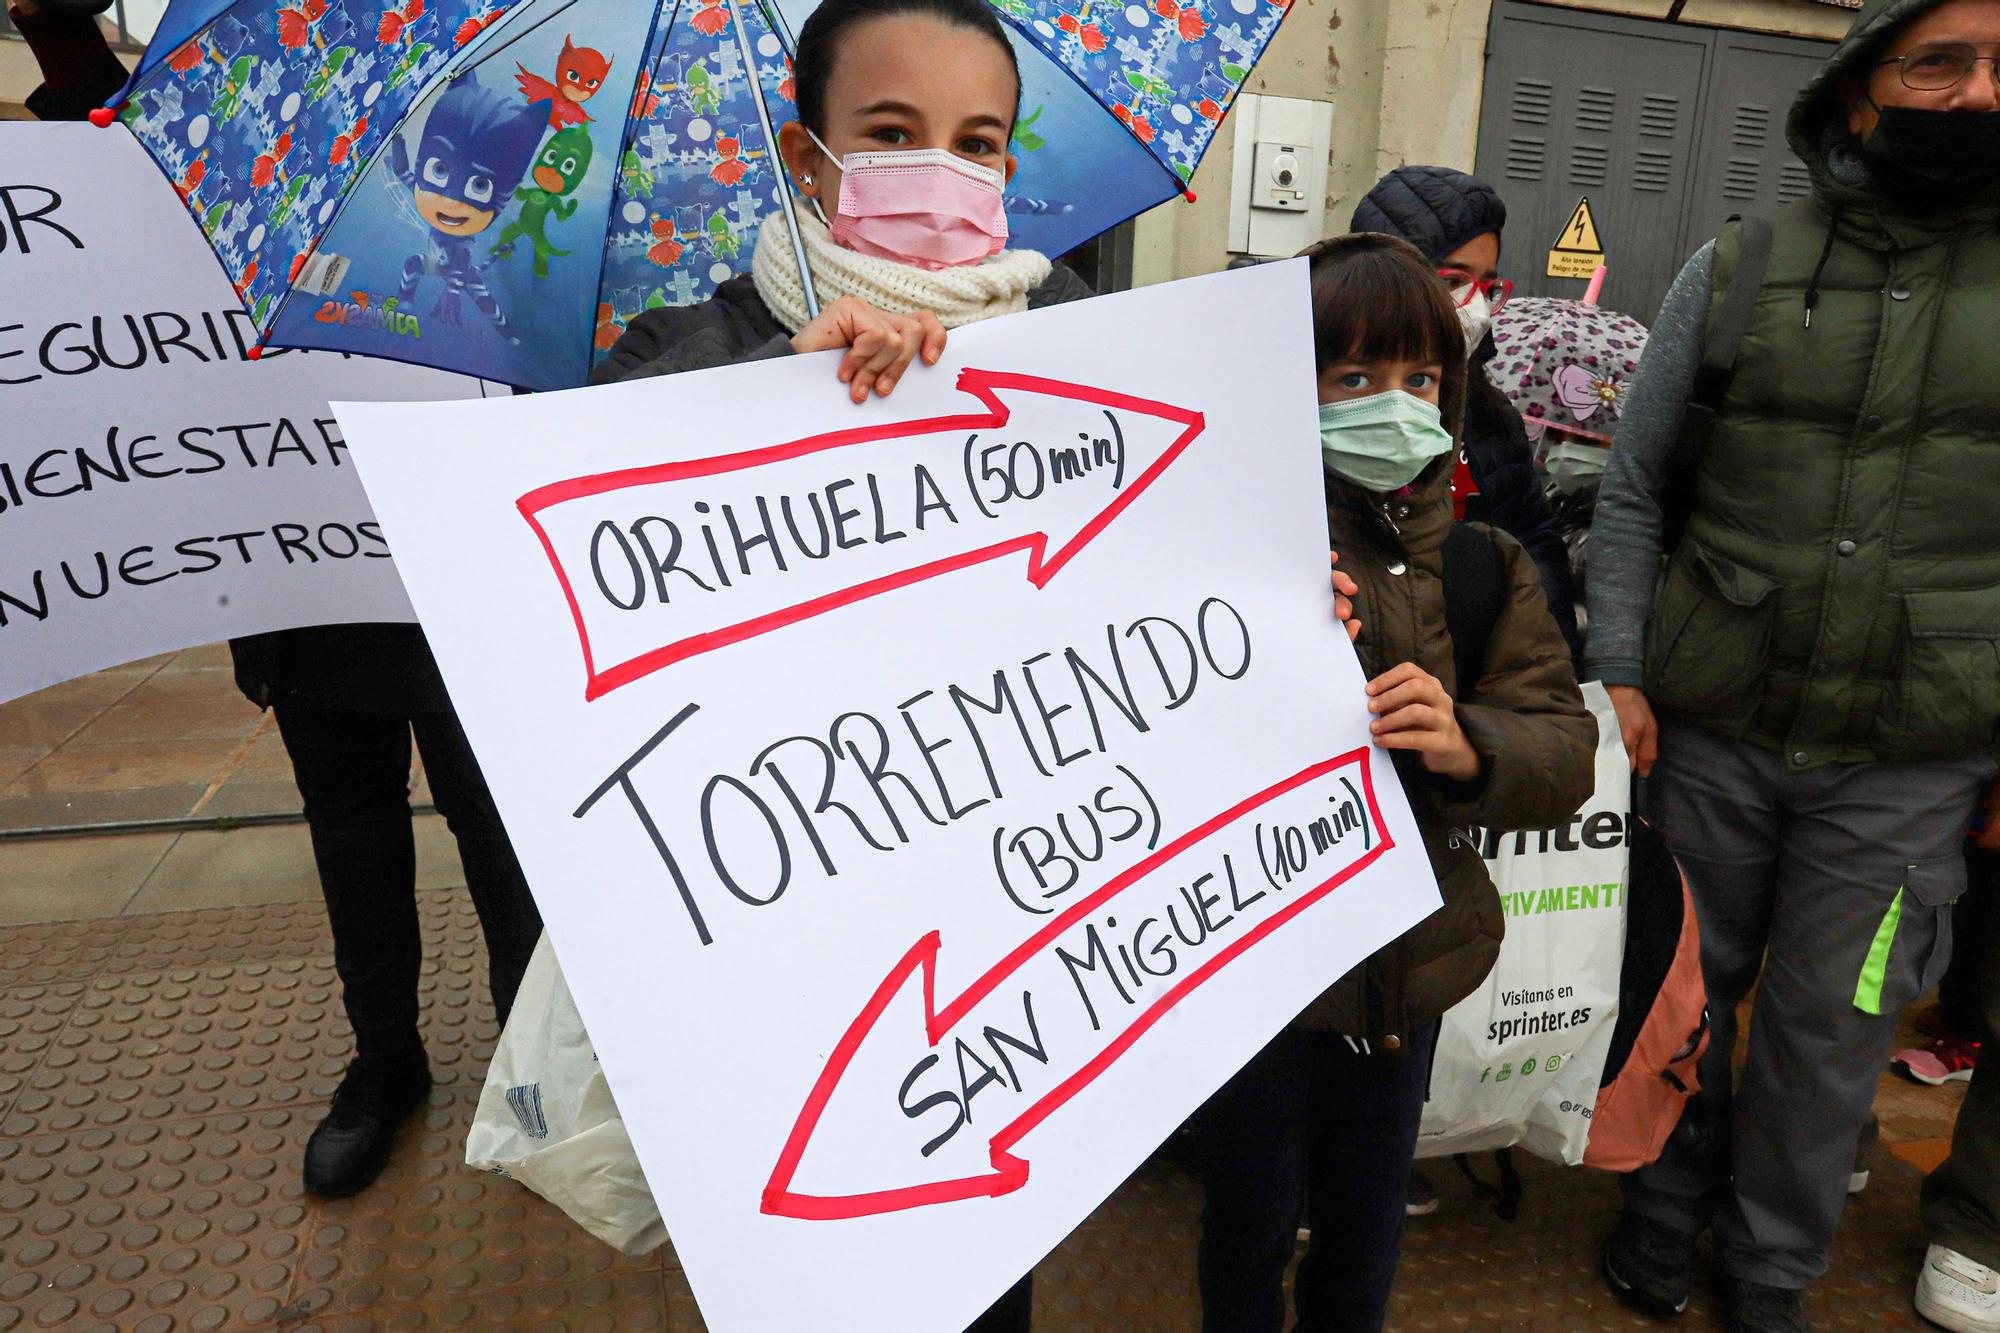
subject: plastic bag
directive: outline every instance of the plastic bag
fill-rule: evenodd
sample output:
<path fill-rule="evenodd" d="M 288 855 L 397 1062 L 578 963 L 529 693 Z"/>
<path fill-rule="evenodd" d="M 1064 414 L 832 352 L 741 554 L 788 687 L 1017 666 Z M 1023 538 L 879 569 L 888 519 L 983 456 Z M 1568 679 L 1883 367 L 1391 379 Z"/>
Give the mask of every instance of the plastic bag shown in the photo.
<path fill-rule="evenodd" d="M 467 1140 L 466 1164 L 512 1178 L 554 1204 L 587 1232 L 631 1257 L 647 1253 L 667 1241 L 666 1229 L 545 932 L 530 959 L 507 1024 L 494 1053 Z"/>
<path fill-rule="evenodd" d="M 1616 1018 L 1625 940 L 1631 777 L 1615 711 L 1602 685 L 1591 681 L 1582 690 L 1599 726 L 1595 794 L 1569 824 L 1544 834 L 1482 833 L 1481 848 L 1502 899 L 1507 935 L 1487 981 L 1443 1017 L 1417 1151 L 1420 1158 L 1519 1146 L 1540 1156 L 1574 1166 L 1583 1160 L 1595 1103 Z"/>

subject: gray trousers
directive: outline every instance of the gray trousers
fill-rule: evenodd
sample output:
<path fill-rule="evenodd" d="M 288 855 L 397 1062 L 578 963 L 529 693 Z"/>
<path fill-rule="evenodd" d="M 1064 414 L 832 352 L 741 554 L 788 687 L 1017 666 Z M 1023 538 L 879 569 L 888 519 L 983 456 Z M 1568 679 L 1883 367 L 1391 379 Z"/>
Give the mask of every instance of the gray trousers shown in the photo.
<path fill-rule="evenodd" d="M 1898 1012 L 1938 979 L 1950 955 L 1950 905 L 1965 890 L 1963 839 L 1977 799 L 1996 772 L 1990 757 L 1916 764 L 1837 765 L 1790 774 L 1778 755 L 1663 718 L 1659 758 L 1645 801 L 1688 876 L 1698 917 L 1713 1033 L 1700 1073 L 1702 1086 L 1659 1162 L 1624 1178 L 1628 1209 L 1694 1235 L 1710 1225 L 1721 1270 L 1742 1280 L 1799 1289 L 1825 1272 L 1860 1132 L 1892 1044 Z M 1741 1080 L 1731 1080 L 1739 1002 L 1758 985 Z"/>

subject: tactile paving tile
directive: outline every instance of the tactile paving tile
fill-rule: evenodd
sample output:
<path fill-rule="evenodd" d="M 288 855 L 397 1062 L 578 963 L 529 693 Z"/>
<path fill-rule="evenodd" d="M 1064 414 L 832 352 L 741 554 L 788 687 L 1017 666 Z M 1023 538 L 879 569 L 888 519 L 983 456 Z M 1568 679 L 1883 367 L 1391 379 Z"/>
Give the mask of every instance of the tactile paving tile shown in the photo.
<path fill-rule="evenodd" d="M 0 1141 L 0 1327 L 138 1333 L 241 1328 L 274 1318 L 289 1286 L 308 1215 L 295 1164 L 314 1117 L 278 1110 L 251 1116 L 228 1115 L 153 1125 Z"/>
<path fill-rule="evenodd" d="M 87 984 L 81 981 L 64 981 L 45 986 L 27 986 L 0 991 L 0 1125 L 4 1125 L 8 1113 L 58 1039 L 85 995 Z"/>
<path fill-rule="evenodd" d="M 484 1333 L 624 1333 L 628 1331 L 680 1329 L 690 1326 L 669 1323 L 662 1300 L 658 1273 L 599 1279 L 571 1285 L 443 1295 L 424 1303 L 373 1305 L 362 1311 L 336 1313 L 275 1326 L 282 1333 L 389 1333 L 404 1330 L 453 1329 Z"/>
<path fill-rule="evenodd" d="M 349 1047 L 322 909 L 299 904 L 0 929 L 0 1333 L 48 1328 L 90 1333 L 385 1333 L 389 1330 L 698 1330 L 704 1326 L 670 1247 L 633 1261 L 602 1245 L 519 1185 L 463 1166 L 463 1139 L 495 1036 L 477 918 L 462 891 L 421 894 L 423 1030 L 439 1085 L 421 1119 L 406 1128 L 383 1180 L 356 1199 L 323 1202 L 304 1195 L 298 1174 L 304 1145 L 343 1069 Z M 1448 1163 L 1429 1165 L 1445 1199 L 1440 1214 L 1411 1222 L 1391 1329 L 1644 1330 L 1652 1323 L 1619 1307 L 1597 1274 L 1597 1251 L 1618 1212 L 1615 1180 L 1522 1159 L 1528 1193 L 1518 1222 L 1498 1220 Z M 1201 1196 L 1193 1176 L 1164 1156 L 1143 1168 L 1037 1268 L 1036 1328 L 1044 1333 L 1193 1333 L 1200 1321 L 1193 1263 Z M 1918 1327 L 1907 1300 L 1922 1249 L 1915 1170 L 1879 1152 L 1870 1192 L 1851 1202 L 1831 1273 L 1810 1297 L 1817 1327 L 1830 1331 Z M 1711 1292 L 1700 1289 L 1683 1329 L 1717 1328 Z"/>
<path fill-rule="evenodd" d="M 1035 1327 L 1084 1333 L 1191 1333 L 1199 1324 L 1195 1256 L 1201 1205 L 1201 1188 L 1191 1175 L 1158 1159 L 1142 1168 L 1035 1269 Z"/>
<path fill-rule="evenodd" d="M 165 972 L 316 955 L 331 956 L 332 944 L 323 903 L 306 902 L 133 916 L 120 921 L 127 927 L 103 966 L 117 972 Z"/>
<path fill-rule="evenodd" d="M 0 988 L 47 985 L 62 981 L 89 979 L 112 959 L 130 923 L 130 918 L 103 919 L 16 926 L 0 929 Z"/>
<path fill-rule="evenodd" d="M 667 1326 L 659 1280 L 665 1252 L 630 1260 L 586 1234 L 552 1206 L 513 1182 L 465 1167 L 464 1144 L 478 1092 L 438 1089 L 420 1124 L 407 1127 L 390 1167 L 373 1187 L 355 1198 L 320 1202 L 287 1314 L 321 1321 L 329 1330 L 450 1326 L 416 1321 L 414 1314 L 427 1310 L 437 1320 L 448 1309 L 463 1309 L 470 1328 L 512 1327 L 516 1318 L 533 1327 L 592 1327 L 584 1317 L 609 1299 L 618 1309 L 635 1311 L 642 1292 L 652 1322 L 620 1322 L 606 1327 L 658 1328 Z M 575 1292 L 569 1315 L 580 1322 L 545 1324 L 549 1291 Z"/>
<path fill-rule="evenodd" d="M 483 935 L 468 893 L 462 890 L 419 894 L 419 918 L 424 940 L 424 960 L 418 986 L 421 1005 L 421 1029 L 434 1077 L 440 1083 L 467 1084 L 475 1090 L 483 1084 L 485 1070 L 500 1033 L 491 1002 Z"/>
<path fill-rule="evenodd" d="M 1568 1170 L 1516 1153 L 1526 1188 L 1519 1218 L 1512 1224 L 1497 1217 L 1448 1160 L 1423 1164 L 1444 1199 L 1439 1213 L 1409 1223 L 1389 1327 L 1400 1330 L 1518 1329 L 1526 1333 L 1568 1333 L 1572 1330 L 1658 1329 L 1661 1322 L 1623 1308 L 1611 1295 L 1599 1270 L 1601 1247 L 1618 1219 L 1620 1197 L 1615 1176 L 1583 1169 Z M 1808 1291 L 1808 1314 L 1821 1333 L 1925 1327 L 1913 1313 L 1909 1298 L 1925 1249 L 1918 1212 L 1919 1173 L 1878 1151 L 1869 1189 L 1849 1202 L 1827 1275 Z M 1704 1240 L 1693 1299 L 1679 1327 L 1701 1330 L 1723 1327 L 1716 1301 L 1706 1277 L 1710 1249 Z M 1474 1161 L 1491 1178 L 1491 1158 Z"/>
<path fill-rule="evenodd" d="M 351 1049 L 331 960 L 293 958 L 196 971 L 104 973 L 90 983 L 50 1050 L 0 1122 L 0 1135 L 23 1137 L 219 1113 L 251 1111 L 330 1100 Z"/>

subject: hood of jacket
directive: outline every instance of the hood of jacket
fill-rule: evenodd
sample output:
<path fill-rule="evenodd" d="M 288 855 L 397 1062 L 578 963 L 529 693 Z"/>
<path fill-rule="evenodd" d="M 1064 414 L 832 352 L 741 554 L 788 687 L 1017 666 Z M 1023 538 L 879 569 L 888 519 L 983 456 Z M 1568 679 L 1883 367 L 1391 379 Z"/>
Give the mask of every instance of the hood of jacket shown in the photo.
<path fill-rule="evenodd" d="M 1876 58 L 1900 30 L 1916 19 L 1941 6 L 1947 0 L 1865 0 L 1848 33 L 1795 100 L 1787 122 L 1788 141 L 1794 152 L 1808 165 L 1820 200 L 1836 209 L 1866 207 L 1882 199 L 1858 138 L 1847 129 L 1847 108 L 1839 93 L 1845 79 L 1866 79 Z"/>

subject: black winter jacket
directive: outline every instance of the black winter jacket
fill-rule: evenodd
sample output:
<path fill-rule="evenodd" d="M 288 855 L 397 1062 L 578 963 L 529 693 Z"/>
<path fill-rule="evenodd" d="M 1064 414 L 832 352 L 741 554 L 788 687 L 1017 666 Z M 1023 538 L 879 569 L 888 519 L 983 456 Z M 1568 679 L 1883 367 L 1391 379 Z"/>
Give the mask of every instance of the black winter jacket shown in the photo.
<path fill-rule="evenodd" d="M 753 280 L 744 275 L 721 283 L 711 299 L 693 306 L 663 308 L 646 312 L 635 318 L 590 378 L 593 385 L 675 373 L 792 354 L 790 337 L 757 292 Z M 1072 271 L 1058 264 L 1041 285 L 1028 294 L 1029 309 L 1061 304 L 1095 295 L 1085 282 Z"/>
<path fill-rule="evenodd" d="M 1580 663 L 1583 643 L 1576 621 L 1574 579 L 1567 548 L 1537 473 L 1521 415 L 1485 375 L 1482 363 L 1491 356 L 1489 341 L 1474 360 L 1466 406 L 1463 441 L 1473 480 L 1480 493 L 1466 499 L 1465 520 L 1484 523 L 1510 534 L 1529 553 L 1537 568 L 1552 614 L 1575 660 Z"/>

